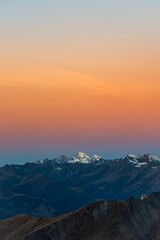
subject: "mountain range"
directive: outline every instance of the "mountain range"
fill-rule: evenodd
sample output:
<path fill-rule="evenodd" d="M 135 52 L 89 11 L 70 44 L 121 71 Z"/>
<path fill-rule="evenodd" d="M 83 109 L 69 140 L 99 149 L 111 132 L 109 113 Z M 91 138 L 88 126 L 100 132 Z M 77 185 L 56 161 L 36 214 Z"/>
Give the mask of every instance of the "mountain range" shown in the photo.
<path fill-rule="evenodd" d="M 75 211 L 56 218 L 36 218 L 29 215 L 20 215 L 4 220 L 0 220 L 0 236 L 3 236 L 3 240 L 160 240 L 160 193 L 154 193 L 149 196 L 145 195 L 142 196 L 141 200 L 131 197 L 126 201 L 118 201 L 108 200 L 92 203 Z"/>
<path fill-rule="evenodd" d="M 99 156 L 95 155 L 91 157 L 84 153 L 78 152 L 75 156 L 71 157 L 62 156 L 54 159 L 43 159 L 30 163 L 29 162 L 23 165 L 14 164 L 10 165 L 6 165 L 0 168 L 0 219 L 5 219 L 20 214 L 29 214 L 35 217 L 56 217 L 76 210 L 92 202 L 107 200 L 126 201 L 131 196 L 138 199 L 144 193 L 149 195 L 153 192 L 160 191 L 160 158 L 151 154 L 135 155 L 130 154 L 123 158 L 110 160 L 104 159 Z"/>

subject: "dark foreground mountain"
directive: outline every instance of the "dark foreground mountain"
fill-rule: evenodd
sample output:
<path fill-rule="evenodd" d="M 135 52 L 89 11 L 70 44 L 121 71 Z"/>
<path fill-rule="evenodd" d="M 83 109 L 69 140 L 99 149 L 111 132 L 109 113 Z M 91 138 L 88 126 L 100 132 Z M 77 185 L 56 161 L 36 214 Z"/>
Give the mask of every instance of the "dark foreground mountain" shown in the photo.
<path fill-rule="evenodd" d="M 144 193 L 148 194 L 160 191 L 160 158 L 157 157 L 150 154 L 146 154 L 139 156 L 129 155 L 123 159 L 111 160 L 105 160 L 100 157 L 95 155 L 92 157 L 80 152 L 72 158 L 68 158 L 64 156 L 52 160 L 46 159 L 31 163 L 27 163 L 23 165 L 6 165 L 0 168 L 0 219 L 8 218 L 20 214 L 28 213 L 36 217 L 56 217 L 75 210 L 90 203 L 90 202 L 101 201 L 105 199 L 126 200 L 131 196 L 138 198 Z"/>
<path fill-rule="evenodd" d="M 160 193 L 152 193 L 149 197 L 142 200 L 134 199 L 133 197 L 129 198 L 126 202 L 122 201 L 113 201 L 111 200 L 92 203 L 72 213 L 67 214 L 58 218 L 37 218 L 26 215 L 21 215 L 8 219 L 0 221 L 0 235 L 3 240 L 160 240 Z"/>

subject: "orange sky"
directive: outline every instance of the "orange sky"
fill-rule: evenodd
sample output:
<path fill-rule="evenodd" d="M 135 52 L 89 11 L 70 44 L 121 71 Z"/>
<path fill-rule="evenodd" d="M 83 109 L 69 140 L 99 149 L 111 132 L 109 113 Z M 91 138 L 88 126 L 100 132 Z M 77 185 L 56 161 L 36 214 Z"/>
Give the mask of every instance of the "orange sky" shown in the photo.
<path fill-rule="evenodd" d="M 159 26 L 160 22 L 159 13 L 160 5 L 154 1 L 143 6 L 137 1 L 133 4 L 124 1 L 121 5 L 117 0 L 115 5 L 109 1 L 92 2 L 92 8 L 89 1 L 78 3 L 69 1 L 67 6 L 65 2 L 49 3 L 45 7 L 42 1 L 35 1 L 38 5 L 34 3 L 30 9 L 31 2 L 18 4 L 17 0 L 14 4 L 0 3 L 1 15 L 2 20 L 0 25 L 2 32 L 0 51 L 1 55 L 0 62 L 0 152 L 4 153 L 23 152 L 37 152 L 37 157 L 44 152 L 54 153 L 65 152 L 69 153 L 78 150 L 93 152 L 95 150 L 100 154 L 122 154 L 131 151 L 139 152 L 144 151 L 158 152 L 160 139 L 160 114 L 159 110 L 160 100 L 160 49 L 159 45 L 160 39 Z"/>
<path fill-rule="evenodd" d="M 1 68 L 1 76 L 2 78 L 0 91 L 1 107 L 0 105 L 1 119 L 1 134 L 5 136 L 10 134 L 24 136 L 32 133 L 39 134 L 43 137 L 46 132 L 52 135 L 53 133 L 60 136 L 73 134 L 75 132 L 81 135 L 81 131 L 85 131 L 88 134 L 94 133 L 103 136 L 107 133 L 122 132 L 128 131 L 133 134 L 138 134 L 139 131 L 153 133 L 154 129 L 159 131 L 159 125 L 160 115 L 158 110 L 160 98 L 159 95 L 160 84 L 158 78 L 159 72 L 154 73 L 153 69 L 137 69 L 127 69 L 126 71 L 122 68 L 118 71 L 106 71 L 102 78 L 97 76 L 90 75 L 85 72 L 75 72 L 69 69 L 61 69 L 50 66 L 25 63 L 25 67 L 18 62 L 11 64 L 10 69 Z"/>

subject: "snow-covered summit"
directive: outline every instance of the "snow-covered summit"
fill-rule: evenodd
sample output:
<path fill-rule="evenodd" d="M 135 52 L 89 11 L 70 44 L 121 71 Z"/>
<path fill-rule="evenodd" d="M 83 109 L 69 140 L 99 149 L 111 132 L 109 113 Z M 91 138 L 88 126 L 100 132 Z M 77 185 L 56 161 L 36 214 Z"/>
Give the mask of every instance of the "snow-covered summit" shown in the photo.
<path fill-rule="evenodd" d="M 92 158 L 92 159 L 97 160 L 99 160 L 103 158 L 97 155 L 93 155 Z"/>
<path fill-rule="evenodd" d="M 139 155 L 135 155 L 131 154 L 127 155 L 126 159 L 127 158 L 129 162 L 130 163 L 135 167 L 140 167 L 144 165 L 147 165 L 147 163 L 152 162 L 160 162 L 160 157 L 147 153 L 148 154 Z"/>
<path fill-rule="evenodd" d="M 76 155 L 74 155 L 71 159 L 66 162 L 71 163 L 84 163 L 86 164 L 91 163 L 95 161 L 97 161 L 103 158 L 99 157 L 101 156 L 94 155 L 91 157 L 85 153 L 79 151 Z"/>
<path fill-rule="evenodd" d="M 41 159 L 36 161 L 35 163 L 37 164 L 41 164 L 42 165 L 48 161 L 50 159 L 47 158 L 45 159 Z"/>
<path fill-rule="evenodd" d="M 35 163 L 39 165 L 43 165 L 50 161 L 54 163 L 54 162 L 61 163 L 66 163 L 64 162 L 71 163 L 82 163 L 87 164 L 91 163 L 96 162 L 102 159 L 103 158 L 97 155 L 90 156 L 85 153 L 84 153 L 80 151 L 78 152 L 77 153 L 77 154 L 72 157 L 67 157 L 63 155 L 58 157 L 51 160 L 47 159 L 49 158 L 43 159 L 41 159 L 35 162 Z"/>

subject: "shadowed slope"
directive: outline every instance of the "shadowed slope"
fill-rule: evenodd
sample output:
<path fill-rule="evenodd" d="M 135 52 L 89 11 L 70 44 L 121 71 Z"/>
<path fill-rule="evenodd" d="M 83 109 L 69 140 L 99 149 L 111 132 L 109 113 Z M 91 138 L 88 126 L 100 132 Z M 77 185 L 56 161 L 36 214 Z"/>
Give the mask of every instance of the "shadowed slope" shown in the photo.
<path fill-rule="evenodd" d="M 0 221 L 0 236 L 3 236 L 3 240 L 69 240 L 160 240 L 160 193 L 154 193 L 146 199 L 142 200 L 135 199 L 131 197 L 127 202 L 121 201 L 103 201 L 90 204 L 74 212 L 55 218 L 35 218 L 28 215 L 21 215 L 8 219 Z"/>

